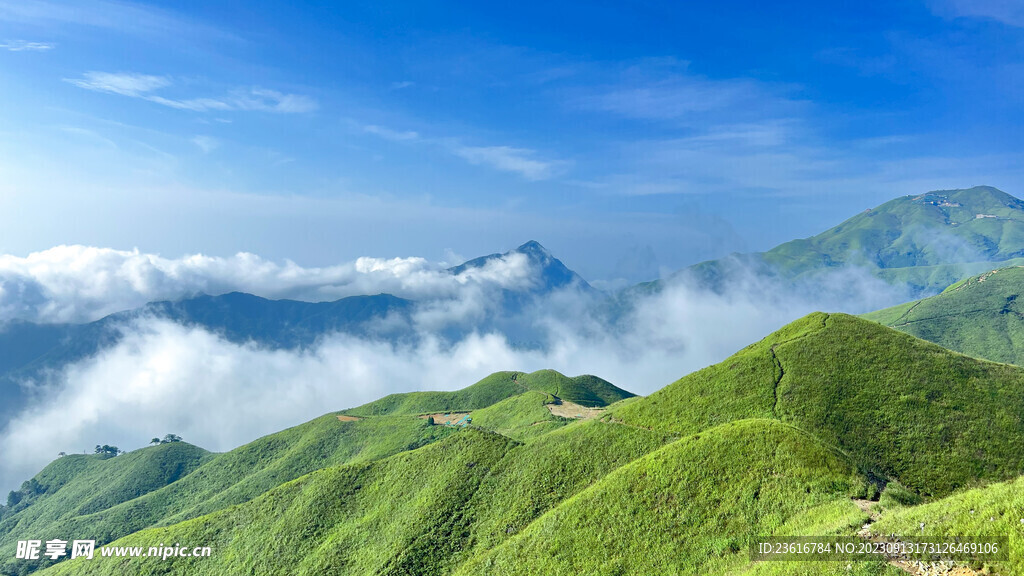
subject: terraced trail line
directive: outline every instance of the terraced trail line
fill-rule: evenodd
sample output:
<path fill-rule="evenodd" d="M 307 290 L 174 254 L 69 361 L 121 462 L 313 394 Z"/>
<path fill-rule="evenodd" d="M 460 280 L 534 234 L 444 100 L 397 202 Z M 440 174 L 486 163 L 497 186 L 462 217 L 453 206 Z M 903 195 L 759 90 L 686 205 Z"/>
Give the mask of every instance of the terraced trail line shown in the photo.
<path fill-rule="evenodd" d="M 928 562 L 897 560 L 889 560 L 889 564 L 915 576 L 985 576 L 984 573 L 953 562 Z M 874 501 L 859 499 L 853 499 L 854 503 L 863 511 L 869 514 L 869 520 L 857 533 L 858 537 L 874 542 L 889 542 L 894 543 L 897 541 L 882 535 L 874 534 L 870 529 L 872 524 L 880 519 L 880 514 L 874 510 Z"/>

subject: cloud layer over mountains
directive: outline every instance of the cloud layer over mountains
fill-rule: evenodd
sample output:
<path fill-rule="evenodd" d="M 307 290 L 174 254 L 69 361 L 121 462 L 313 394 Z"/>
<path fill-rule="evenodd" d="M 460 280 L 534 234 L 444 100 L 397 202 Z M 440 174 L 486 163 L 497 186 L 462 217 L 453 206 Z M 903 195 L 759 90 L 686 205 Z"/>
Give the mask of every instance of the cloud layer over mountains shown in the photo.
<path fill-rule="evenodd" d="M 213 295 L 241 291 L 272 299 L 288 298 L 311 301 L 327 301 L 355 295 L 386 293 L 415 300 L 456 298 L 465 292 L 484 287 L 514 290 L 528 288 L 535 279 L 524 255 L 516 253 L 489 261 L 484 267 L 468 269 L 456 275 L 446 272 L 445 266 L 416 257 L 387 259 L 363 257 L 352 262 L 321 268 L 305 268 L 289 261 L 279 264 L 249 253 L 240 253 L 228 258 L 194 255 L 173 259 L 151 254 L 75 245 L 60 246 L 23 257 L 0 255 L 0 322 L 16 319 L 38 322 L 88 322 L 117 311 L 136 308 L 153 301 L 179 299 L 201 293 Z"/>
<path fill-rule="evenodd" d="M 50 375 L 46 382 L 26 383 L 37 387 L 36 400 L 0 433 L 0 490 L 13 489 L 61 451 L 79 452 L 96 444 L 115 444 L 126 450 L 141 447 L 152 437 L 174 432 L 207 449 L 223 451 L 327 412 L 357 405 L 393 392 L 462 388 L 495 371 L 553 368 L 569 375 L 594 373 L 636 393 L 647 394 L 696 369 L 718 361 L 791 320 L 817 309 L 860 312 L 899 302 L 907 296 L 858 269 L 843 269 L 815 282 L 815 290 L 793 290 L 752 274 L 737 275 L 723 292 L 711 292 L 681 280 L 669 282 L 661 292 L 638 297 L 612 321 L 588 295 L 571 286 L 532 299 L 519 311 L 518 323 L 529 328 L 539 345 L 518 346 L 499 323 L 481 323 L 481 318 L 494 318 L 497 291 L 529 288 L 541 281 L 532 262 L 516 252 L 453 276 L 442 265 L 415 258 L 384 260 L 368 258 L 329 268 L 305 269 L 291 263 L 279 265 L 245 253 L 226 259 L 196 256 L 173 260 L 145 254 L 84 247 L 60 247 L 23 258 L 0 257 L 0 308 L 5 319 L 18 317 L 41 321 L 82 321 L 158 299 L 174 299 L 200 291 L 212 293 L 240 290 L 265 296 L 326 300 L 354 294 L 387 292 L 424 301 L 412 315 L 416 337 L 403 344 L 340 334 L 325 335 L 312 347 L 296 350 L 272 350 L 250 343 L 233 343 L 200 328 L 180 326 L 162 318 L 141 317 L 121 327 L 124 335 L 117 345 Z M 461 331 L 454 340 L 440 336 L 440 329 L 453 325 L 486 327 Z"/>

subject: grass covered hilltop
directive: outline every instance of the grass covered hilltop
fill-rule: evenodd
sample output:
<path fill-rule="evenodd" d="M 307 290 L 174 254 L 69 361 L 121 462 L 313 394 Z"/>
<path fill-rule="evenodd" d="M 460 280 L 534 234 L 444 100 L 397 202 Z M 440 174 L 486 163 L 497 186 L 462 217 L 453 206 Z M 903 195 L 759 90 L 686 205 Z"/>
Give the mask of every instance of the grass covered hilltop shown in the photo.
<path fill-rule="evenodd" d="M 1016 543 L 1024 533 L 1018 477 L 1024 469 L 1024 369 L 968 357 L 871 321 L 845 315 L 816 313 L 794 322 L 718 364 L 689 375 L 642 399 L 593 376 L 570 378 L 553 371 L 498 373 L 458 392 L 401 394 L 320 418 L 219 455 L 181 443 L 150 447 L 117 457 L 73 456 L 59 459 L 35 477 L 41 493 L 4 514 L 0 529 L 4 573 L 21 574 L 48 564 L 12 561 L 14 542 L 25 535 L 92 534 L 109 546 L 147 546 L 171 542 L 212 546 L 213 557 L 194 559 L 101 558 L 66 561 L 44 568 L 42 574 L 898 574 L 901 569 L 879 562 L 750 563 L 746 549 L 752 537 L 772 535 L 853 535 L 881 512 L 877 526 L 889 532 L 911 530 L 920 517 L 945 532 L 1006 529 Z M 961 513 L 968 506 L 999 519 L 983 526 Z M 1009 561 L 989 568 L 1010 575 L 1022 564 L 1019 551 Z M 467 414 L 473 421 L 467 428 L 444 425 Z"/>

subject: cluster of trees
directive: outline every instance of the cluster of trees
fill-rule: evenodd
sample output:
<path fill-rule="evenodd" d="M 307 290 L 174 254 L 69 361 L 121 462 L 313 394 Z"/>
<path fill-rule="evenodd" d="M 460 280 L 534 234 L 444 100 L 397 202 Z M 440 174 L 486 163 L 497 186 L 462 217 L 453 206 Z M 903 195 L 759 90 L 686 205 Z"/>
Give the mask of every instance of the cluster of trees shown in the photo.
<path fill-rule="evenodd" d="M 4 516 L 5 511 L 9 511 L 19 504 L 25 503 L 37 496 L 45 493 L 46 489 L 34 478 L 23 483 L 19 491 L 12 491 L 8 494 L 6 508 L 0 504 L 0 519 Z M 114 457 L 125 452 L 114 445 L 95 445 L 94 454 L 106 457 Z M 153 438 L 149 444 L 157 445 L 183 441 L 182 437 L 175 434 L 166 434 L 163 439 Z M 59 452 L 58 457 L 64 457 L 68 455 L 64 452 Z"/>
<path fill-rule="evenodd" d="M 35 478 L 23 482 L 19 490 L 9 492 L 7 498 L 6 509 L 10 510 L 23 503 L 26 505 L 37 496 L 45 493 L 47 488 L 39 483 Z M 3 510 L 0 510 L 0 518 L 4 517 Z"/>
<path fill-rule="evenodd" d="M 124 452 L 117 447 L 109 445 L 96 445 L 94 453 L 100 455 L 107 457 L 111 457 L 116 456 Z"/>

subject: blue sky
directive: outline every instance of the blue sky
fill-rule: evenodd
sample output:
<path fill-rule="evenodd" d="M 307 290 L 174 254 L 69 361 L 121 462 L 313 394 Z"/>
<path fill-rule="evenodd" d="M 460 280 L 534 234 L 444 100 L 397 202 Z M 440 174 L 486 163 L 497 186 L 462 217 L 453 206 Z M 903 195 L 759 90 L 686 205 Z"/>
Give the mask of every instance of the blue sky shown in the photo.
<path fill-rule="evenodd" d="M 140 250 L 172 257 L 198 252 L 226 256 L 242 250 L 314 267 L 368 256 L 418 256 L 447 261 L 505 250 L 535 238 L 589 279 L 638 281 L 733 251 L 762 250 L 792 238 L 808 236 L 897 195 L 988 183 L 1020 197 L 1024 175 L 1019 134 L 1024 123 L 1024 9 L 1000 0 L 947 0 L 870 3 L 791 2 L 635 3 L 269 3 L 52 1 L 0 1 L 0 252 L 21 255 L 64 243 Z"/>

